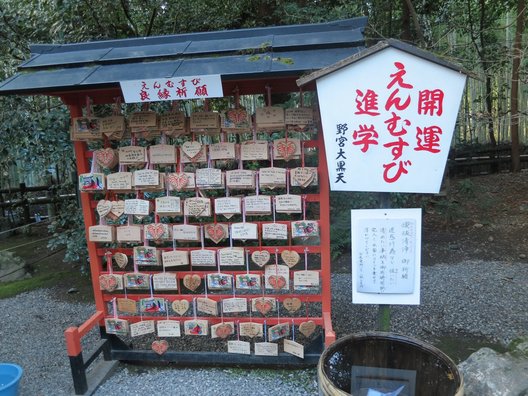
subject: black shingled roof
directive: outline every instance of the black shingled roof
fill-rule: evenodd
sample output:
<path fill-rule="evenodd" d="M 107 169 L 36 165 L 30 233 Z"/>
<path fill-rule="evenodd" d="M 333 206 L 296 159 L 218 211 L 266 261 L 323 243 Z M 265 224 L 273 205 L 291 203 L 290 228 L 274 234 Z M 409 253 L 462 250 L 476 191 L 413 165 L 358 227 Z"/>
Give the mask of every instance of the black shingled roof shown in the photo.
<path fill-rule="evenodd" d="M 220 31 L 70 44 L 39 44 L 31 46 L 31 57 L 19 66 L 17 74 L 0 83 L 0 95 L 13 94 L 40 94 L 61 95 L 67 92 L 97 89 L 119 88 L 118 81 L 191 75 L 222 74 L 222 81 L 245 81 L 253 79 L 296 78 L 306 73 L 331 65 L 364 49 L 364 32 L 366 17 L 355 18 L 324 23 Z"/>

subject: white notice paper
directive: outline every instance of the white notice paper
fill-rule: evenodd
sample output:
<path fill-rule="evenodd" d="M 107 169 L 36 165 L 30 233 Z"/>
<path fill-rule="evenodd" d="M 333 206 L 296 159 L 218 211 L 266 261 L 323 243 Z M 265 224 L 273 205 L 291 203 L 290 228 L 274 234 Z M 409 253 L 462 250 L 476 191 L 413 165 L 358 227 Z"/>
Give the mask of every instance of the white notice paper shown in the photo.
<path fill-rule="evenodd" d="M 420 286 L 421 209 L 378 209 L 376 210 L 352 210 L 352 269 L 353 303 L 388 304 L 419 304 Z"/>

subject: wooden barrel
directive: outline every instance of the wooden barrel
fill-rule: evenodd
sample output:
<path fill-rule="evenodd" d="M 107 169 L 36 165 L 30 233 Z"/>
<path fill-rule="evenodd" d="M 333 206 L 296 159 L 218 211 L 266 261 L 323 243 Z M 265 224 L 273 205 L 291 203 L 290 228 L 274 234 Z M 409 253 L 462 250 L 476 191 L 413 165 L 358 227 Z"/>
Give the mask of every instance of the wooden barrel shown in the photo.
<path fill-rule="evenodd" d="M 320 395 L 335 396 L 351 395 L 356 396 L 365 396 L 369 389 L 387 393 L 393 392 L 403 386 L 400 396 L 416 396 L 420 395 L 437 396 L 464 396 L 463 378 L 456 365 L 450 358 L 441 351 L 433 346 L 416 339 L 398 334 L 382 332 L 366 332 L 351 335 L 338 340 L 327 348 L 320 357 L 317 370 Z"/>

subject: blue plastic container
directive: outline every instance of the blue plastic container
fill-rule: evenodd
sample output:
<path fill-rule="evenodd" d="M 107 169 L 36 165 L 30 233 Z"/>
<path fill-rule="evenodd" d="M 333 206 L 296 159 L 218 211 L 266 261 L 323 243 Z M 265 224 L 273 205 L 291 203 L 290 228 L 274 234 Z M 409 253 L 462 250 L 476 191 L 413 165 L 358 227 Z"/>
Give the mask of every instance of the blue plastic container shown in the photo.
<path fill-rule="evenodd" d="M 18 394 L 19 385 L 23 370 L 21 367 L 15 364 L 5 363 L 0 363 L 0 396 L 17 396 Z"/>

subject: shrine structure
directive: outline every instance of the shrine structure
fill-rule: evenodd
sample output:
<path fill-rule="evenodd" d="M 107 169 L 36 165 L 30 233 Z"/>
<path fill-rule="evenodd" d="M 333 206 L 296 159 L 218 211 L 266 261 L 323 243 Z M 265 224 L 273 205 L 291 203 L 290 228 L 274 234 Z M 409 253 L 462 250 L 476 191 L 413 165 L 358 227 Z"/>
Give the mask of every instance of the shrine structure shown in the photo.
<path fill-rule="evenodd" d="M 65 332 L 76 394 L 88 391 L 86 369 L 101 352 L 106 360 L 172 362 L 184 365 L 315 365 L 324 347 L 336 340 L 331 321 L 329 187 L 328 171 L 314 83 L 300 91 L 296 81 L 302 76 L 331 65 L 364 49 L 365 17 L 317 24 L 284 26 L 66 44 L 33 44 L 29 59 L 20 65 L 18 73 L 0 84 L 0 95 L 44 95 L 58 97 L 70 109 L 71 134 L 75 151 L 95 302 L 95 314 L 79 327 L 71 327 Z M 97 347 L 84 357 L 80 339 L 97 325 L 102 335 Z M 272 102 L 275 94 L 290 94 L 290 104 Z M 228 108 L 216 110 L 214 100 L 224 100 Z M 254 99 L 246 103 L 240 99 L 249 95 Z"/>

